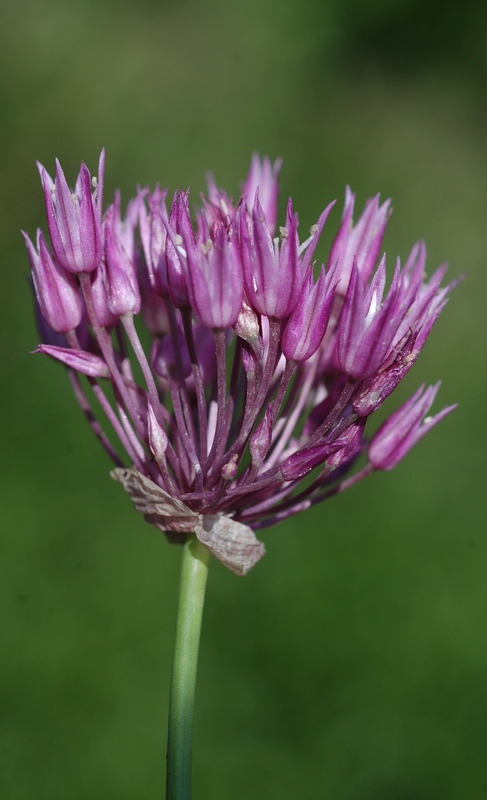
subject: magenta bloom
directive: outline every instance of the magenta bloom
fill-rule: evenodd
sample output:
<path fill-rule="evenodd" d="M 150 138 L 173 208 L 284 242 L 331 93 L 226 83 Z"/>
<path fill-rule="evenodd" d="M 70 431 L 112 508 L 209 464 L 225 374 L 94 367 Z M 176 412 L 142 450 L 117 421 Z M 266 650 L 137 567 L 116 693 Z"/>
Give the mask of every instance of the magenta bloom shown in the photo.
<path fill-rule="evenodd" d="M 36 296 L 40 311 L 44 319 L 52 330 L 58 333 L 65 333 L 74 329 L 79 325 L 82 317 L 82 301 L 79 293 L 79 289 L 72 275 L 63 268 L 49 250 L 42 232 L 37 230 L 37 248 L 35 248 L 28 236 L 24 233 L 31 269 L 31 273 Z"/>
<path fill-rule="evenodd" d="M 134 262 L 125 248 L 122 239 L 122 226 L 119 214 L 119 209 L 113 204 L 106 212 L 104 229 L 105 235 L 105 286 L 108 310 L 115 317 L 121 317 L 125 314 L 139 314 L 141 307 L 141 296 Z"/>
<path fill-rule="evenodd" d="M 355 484 L 375 470 L 393 469 L 422 436 L 455 407 L 451 406 L 425 419 L 440 385 L 420 390 L 385 422 L 368 443 L 367 422 L 414 364 L 453 286 L 441 287 L 444 266 L 425 280 L 425 245 L 416 245 L 402 268 L 399 261 L 386 291 L 386 260 L 380 255 L 391 203 L 370 199 L 357 223 L 353 225 L 354 195 L 347 189 L 343 217 L 325 266 L 315 270 L 313 255 L 334 203 L 327 206 L 302 242 L 291 200 L 276 239 L 279 164 L 254 156 L 241 198 L 236 203 L 209 178 L 209 194 L 192 220 L 188 191 L 177 191 L 168 213 L 165 190 L 141 188 L 122 218 L 120 195 L 101 217 L 102 158 L 97 191 L 92 192 L 88 169 L 83 165 L 73 195 L 58 164 L 55 183 L 40 167 L 53 253 L 39 233 L 36 247 L 25 237 L 39 309 L 42 341 L 37 350 L 67 366 L 75 394 L 91 426 L 116 466 L 111 475 L 121 483 L 145 518 L 177 543 L 192 531 L 215 556 L 237 574 L 245 574 L 265 552 L 254 531 L 273 524 Z M 99 410 L 127 455 L 124 462 L 98 421 Z M 89 382 L 93 406 L 84 389 Z"/>
<path fill-rule="evenodd" d="M 353 227 L 353 217 L 355 201 L 355 196 L 347 185 L 345 205 L 341 225 L 330 251 L 328 266 L 338 262 L 340 283 L 339 292 L 344 295 L 346 291 L 354 263 L 355 262 L 364 282 L 367 283 L 379 257 L 388 218 L 391 212 L 389 199 L 380 207 L 379 202 L 379 195 L 367 201 L 363 212 L 358 222 Z"/>
<path fill-rule="evenodd" d="M 244 287 L 242 262 L 236 236 L 229 237 L 222 223 L 216 223 L 211 234 L 203 211 L 198 220 L 198 236 L 195 244 L 187 234 L 183 239 L 187 254 L 185 259 L 188 289 L 193 310 L 202 324 L 208 328 L 224 330 L 235 324 L 242 307 Z"/>
<path fill-rule="evenodd" d="M 373 437 L 368 449 L 368 456 L 371 463 L 376 469 L 390 470 L 396 466 L 413 446 L 435 425 L 456 407 L 456 405 L 447 407 L 433 417 L 426 417 L 439 389 L 439 382 L 434 386 L 428 387 L 425 391 L 422 385 L 413 396 L 385 422 Z"/>
<path fill-rule="evenodd" d="M 103 150 L 100 157 L 98 177 L 93 191 L 91 176 L 86 166 L 82 162 L 74 193 L 69 187 L 60 164 L 56 160 L 56 177 L 54 182 L 42 165 L 38 165 L 44 192 L 49 232 L 54 252 L 60 264 L 70 272 L 77 273 L 94 271 L 101 260 L 103 247 L 101 225 L 101 211 L 105 156 Z"/>
<path fill-rule="evenodd" d="M 326 276 L 322 266 L 318 281 L 314 283 L 312 270 L 308 270 L 300 297 L 296 306 L 287 321 L 283 331 L 282 342 L 282 348 L 284 356 L 291 361 L 306 361 L 316 352 L 322 341 L 327 327 L 334 297 L 333 289 L 335 274 L 335 269 L 330 269 Z"/>

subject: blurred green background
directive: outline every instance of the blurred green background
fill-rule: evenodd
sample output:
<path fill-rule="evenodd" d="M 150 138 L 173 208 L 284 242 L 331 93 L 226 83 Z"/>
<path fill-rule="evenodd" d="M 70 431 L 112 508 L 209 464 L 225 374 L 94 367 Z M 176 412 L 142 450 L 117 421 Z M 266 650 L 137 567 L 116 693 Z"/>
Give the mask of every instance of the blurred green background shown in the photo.
<path fill-rule="evenodd" d="M 218 800 L 321 798 L 336 800 L 479 800 L 487 796 L 487 523 L 485 377 L 486 371 L 487 211 L 487 6 L 484 2 L 352 0 L 181 0 L 85 0 L 68 4 L 58 0 L 2 0 L 0 7 L 0 143 L 1 553 L 0 797 L 4 800 L 137 800 L 163 797 L 167 703 L 180 551 L 137 517 L 123 491 L 108 478 L 109 462 L 82 419 L 62 369 L 29 351 L 36 345 L 21 228 L 32 233 L 45 222 L 36 157 L 51 171 L 58 156 L 72 183 L 82 158 L 94 171 L 101 146 L 107 149 L 107 198 L 120 186 L 126 202 L 138 183 L 192 188 L 193 200 L 204 187 L 204 170 L 214 170 L 218 183 L 237 196 L 253 150 L 284 158 L 281 203 L 292 193 L 305 231 L 333 197 L 339 201 L 324 236 L 323 256 L 339 221 L 346 182 L 357 191 L 359 207 L 378 190 L 395 205 L 385 243 L 390 268 L 421 237 L 427 241 L 430 271 L 448 259 L 451 277 L 467 272 L 440 319 L 417 365 L 388 404 L 391 411 L 423 381 L 444 380 L 436 408 L 458 401 L 460 406 L 393 473 L 378 475 L 330 502 L 263 534 L 269 554 L 245 580 L 239 579 L 215 562 L 211 566 L 201 653 L 194 752 L 194 797 Z"/>

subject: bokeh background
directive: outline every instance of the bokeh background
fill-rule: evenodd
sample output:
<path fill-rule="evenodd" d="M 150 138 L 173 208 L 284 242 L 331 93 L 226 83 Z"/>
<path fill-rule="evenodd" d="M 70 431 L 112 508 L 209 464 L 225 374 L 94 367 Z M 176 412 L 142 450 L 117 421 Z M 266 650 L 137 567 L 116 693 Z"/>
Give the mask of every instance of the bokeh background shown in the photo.
<path fill-rule="evenodd" d="M 211 566 L 200 661 L 194 755 L 194 797 L 221 800 L 324 798 L 335 800 L 476 800 L 487 797 L 487 522 L 485 447 L 487 240 L 487 5 L 479 0 L 394 0 L 234 0 L 81 0 L 0 1 L 0 349 L 1 353 L 0 794 L 2 800 L 136 800 L 163 797 L 167 704 L 180 551 L 137 517 L 125 495 L 108 477 L 109 463 L 79 413 L 62 368 L 29 352 L 36 344 L 21 228 L 33 233 L 45 221 L 35 158 L 52 170 L 57 155 L 72 182 L 83 158 L 94 171 L 101 146 L 107 148 L 107 198 L 119 186 L 126 201 L 140 184 L 191 187 L 196 199 L 208 168 L 236 196 L 254 150 L 284 159 L 281 203 L 292 193 L 305 231 L 332 198 L 340 200 L 324 236 L 323 257 L 339 222 L 346 182 L 358 192 L 358 205 L 377 192 L 393 197 L 394 211 L 385 241 L 390 267 L 421 237 L 427 241 L 430 270 L 448 259 L 451 277 L 467 273 L 442 315 L 417 365 L 389 402 L 389 412 L 423 381 L 444 380 L 436 408 L 458 401 L 460 406 L 393 473 L 377 475 L 338 498 L 263 534 L 269 554 L 246 579 L 239 579 L 215 562 Z"/>

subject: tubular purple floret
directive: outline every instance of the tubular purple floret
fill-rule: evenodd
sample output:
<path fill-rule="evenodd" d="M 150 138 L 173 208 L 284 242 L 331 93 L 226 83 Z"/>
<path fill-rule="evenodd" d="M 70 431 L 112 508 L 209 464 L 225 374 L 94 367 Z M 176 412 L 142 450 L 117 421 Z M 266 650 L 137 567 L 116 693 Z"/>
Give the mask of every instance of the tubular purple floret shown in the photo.
<path fill-rule="evenodd" d="M 286 322 L 282 338 L 282 350 L 286 358 L 297 362 L 306 361 L 316 352 L 322 342 L 329 319 L 335 292 L 334 280 L 336 269 L 336 265 L 325 275 L 324 267 L 322 267 L 318 281 L 314 284 L 312 271 L 309 270 L 297 305 Z"/>
<path fill-rule="evenodd" d="M 186 238 L 186 244 L 194 249 L 196 245 L 189 213 L 188 193 L 178 190 L 174 196 L 170 215 L 168 222 L 163 218 L 162 220 L 166 228 L 167 234 L 165 246 L 167 274 L 167 287 L 171 303 L 178 309 L 190 306 L 187 284 L 187 252 L 184 248 L 183 243 Z"/>
<path fill-rule="evenodd" d="M 107 280 L 106 269 L 106 264 L 102 260 L 96 270 L 90 274 L 91 282 L 92 298 L 97 319 L 100 325 L 105 328 L 112 328 L 116 326 L 120 319 L 111 312 L 108 306 Z"/>
<path fill-rule="evenodd" d="M 104 226 L 105 240 L 105 268 L 107 303 L 110 313 L 117 317 L 121 317 L 127 313 L 138 314 L 141 308 L 141 296 L 134 265 L 125 250 L 122 242 L 117 235 L 117 231 L 120 227 L 120 220 L 117 216 L 117 206 L 111 205 L 106 213 Z"/>
<path fill-rule="evenodd" d="M 237 246 L 236 237 L 228 238 L 222 223 L 216 223 L 211 238 L 204 213 L 199 216 L 199 231 L 195 247 L 185 232 L 182 240 L 187 254 L 187 284 L 191 305 L 200 322 L 208 328 L 221 330 L 232 327 L 237 321 L 243 302 L 243 270 Z"/>
<path fill-rule="evenodd" d="M 341 369 L 347 374 L 351 374 L 353 370 L 355 355 L 362 339 L 365 326 L 363 287 L 358 270 L 355 263 L 352 268 L 338 329 L 338 359 Z"/>
<path fill-rule="evenodd" d="M 352 369 L 349 370 L 349 374 L 356 379 L 362 379 L 370 376 L 380 369 L 386 361 L 389 355 L 396 332 L 400 323 L 400 316 L 394 313 L 394 306 L 397 294 L 390 292 L 382 306 L 372 318 L 370 322 L 365 328 L 361 340 L 357 345 L 354 356 Z"/>
<path fill-rule="evenodd" d="M 338 290 L 341 294 L 345 295 L 354 261 L 364 282 L 369 280 L 379 255 L 388 219 L 392 211 L 389 200 L 379 206 L 379 195 L 367 201 L 363 211 L 357 223 L 353 227 L 353 216 L 355 200 L 355 195 L 347 186 L 344 210 L 341 226 L 332 246 L 328 262 L 328 268 L 338 260 L 340 282 Z"/>
<path fill-rule="evenodd" d="M 138 218 L 140 238 L 150 285 L 155 293 L 162 295 L 168 295 L 167 282 L 166 243 L 167 234 L 166 225 L 168 218 L 166 203 L 167 190 L 163 190 L 157 185 L 155 191 L 151 194 L 148 188 L 142 189 L 138 188 Z M 149 209 L 147 211 L 146 201 Z"/>
<path fill-rule="evenodd" d="M 62 168 L 56 159 L 56 177 L 54 182 L 43 166 L 38 163 L 44 193 L 49 231 L 54 252 L 61 265 L 70 272 L 77 273 L 94 271 L 100 261 L 103 253 L 101 219 L 92 192 L 91 176 L 86 166 L 82 162 L 76 183 L 76 189 L 73 194 L 68 186 Z M 97 192 L 101 192 L 102 188 L 98 187 Z"/>
<path fill-rule="evenodd" d="M 277 285 L 276 276 L 276 258 L 271 236 L 265 221 L 265 216 L 259 201 L 257 190 L 253 207 L 249 220 L 249 229 L 246 236 L 242 235 L 242 243 L 244 259 L 244 268 L 246 292 L 252 304 L 258 312 L 267 316 L 271 316 L 275 306 Z M 246 232 L 247 226 L 242 224 L 242 234 Z M 242 221 L 246 215 L 242 214 Z"/>
<path fill-rule="evenodd" d="M 79 325 L 82 317 L 82 302 L 78 286 L 70 273 L 66 271 L 50 253 L 42 233 L 38 228 L 37 235 L 37 250 L 27 235 L 23 233 L 27 248 L 33 282 L 40 312 L 51 329 L 58 333 L 66 333 Z"/>
<path fill-rule="evenodd" d="M 382 301 L 385 279 L 385 261 L 383 260 L 374 276 L 369 289 L 364 297 L 364 287 L 358 268 L 353 267 L 341 317 L 338 335 L 338 359 L 342 369 L 357 380 L 371 377 L 386 366 L 391 353 L 402 343 L 408 341 L 410 332 L 414 333 L 418 343 L 424 343 L 425 337 L 421 337 L 421 330 L 425 325 L 428 333 L 431 328 L 429 321 L 432 317 L 436 318 L 436 307 L 444 302 L 447 293 L 438 287 L 443 273 L 438 273 L 431 285 L 418 284 L 417 275 L 412 281 L 409 272 L 401 271 L 398 263 L 386 298 Z"/>
<path fill-rule="evenodd" d="M 446 407 L 433 417 L 425 417 L 433 403 L 441 383 L 440 381 L 424 390 L 424 383 L 412 397 L 385 422 L 373 437 L 368 448 L 368 458 L 374 468 L 388 471 L 394 468 L 417 442 L 435 425 L 454 409 L 456 405 Z"/>
<path fill-rule="evenodd" d="M 272 241 L 257 190 L 251 218 L 241 206 L 240 210 L 240 231 L 246 293 L 253 306 L 260 314 L 278 319 L 285 319 L 293 310 L 297 304 L 304 280 L 305 274 L 298 250 L 299 242 L 297 233 L 298 219 L 296 214 L 292 215 L 288 214 L 288 222 L 280 249 L 277 240 Z"/>

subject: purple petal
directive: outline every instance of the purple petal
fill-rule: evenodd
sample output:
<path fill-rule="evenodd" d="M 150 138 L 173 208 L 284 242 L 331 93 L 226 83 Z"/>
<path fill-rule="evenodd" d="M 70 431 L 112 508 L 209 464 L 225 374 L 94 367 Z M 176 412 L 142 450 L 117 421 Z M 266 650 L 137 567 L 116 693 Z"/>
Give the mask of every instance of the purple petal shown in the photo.
<path fill-rule="evenodd" d="M 110 373 L 108 368 L 103 360 L 97 356 L 88 352 L 59 347 L 52 345 L 48 345 L 40 344 L 33 352 L 46 354 L 59 361 L 78 372 L 94 378 L 110 378 Z"/>
<path fill-rule="evenodd" d="M 435 386 L 430 386 L 423 392 L 424 386 L 420 387 L 412 397 L 385 422 L 373 437 L 369 446 L 368 453 L 369 460 L 375 468 L 387 471 L 393 469 L 422 437 L 456 407 L 456 405 L 447 407 L 433 417 L 426 418 L 425 415 L 433 403 L 440 385 L 439 381 Z"/>

